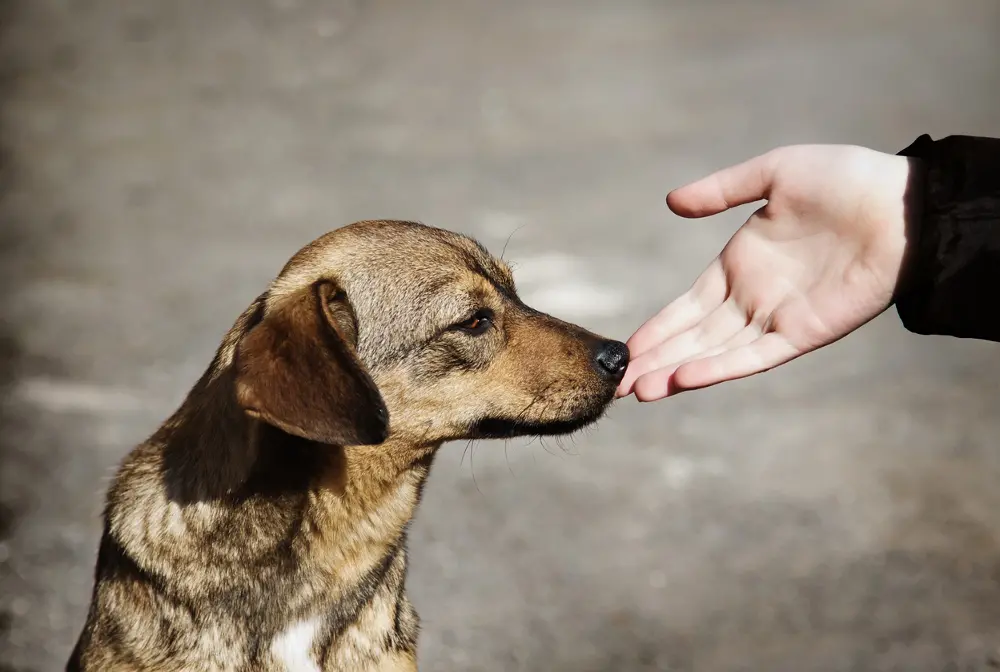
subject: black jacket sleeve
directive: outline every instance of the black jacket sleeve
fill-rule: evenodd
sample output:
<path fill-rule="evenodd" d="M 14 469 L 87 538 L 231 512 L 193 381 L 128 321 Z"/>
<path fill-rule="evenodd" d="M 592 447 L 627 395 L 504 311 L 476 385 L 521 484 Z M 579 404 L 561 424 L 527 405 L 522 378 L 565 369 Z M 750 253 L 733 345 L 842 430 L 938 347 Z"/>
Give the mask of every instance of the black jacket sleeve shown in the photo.
<path fill-rule="evenodd" d="M 953 135 L 935 142 L 926 134 L 898 154 L 916 159 L 919 169 L 912 174 L 907 207 L 913 207 L 908 246 L 901 282 L 895 301 L 898 314 L 905 328 L 914 333 L 1000 341 L 1000 139 Z"/>

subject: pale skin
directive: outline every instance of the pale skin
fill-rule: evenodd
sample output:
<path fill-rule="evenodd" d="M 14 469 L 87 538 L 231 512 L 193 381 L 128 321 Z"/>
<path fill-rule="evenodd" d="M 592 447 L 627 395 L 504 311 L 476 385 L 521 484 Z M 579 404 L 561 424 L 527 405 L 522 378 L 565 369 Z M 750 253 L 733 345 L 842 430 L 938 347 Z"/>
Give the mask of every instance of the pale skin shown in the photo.
<path fill-rule="evenodd" d="M 904 203 L 912 164 L 905 158 L 854 146 L 806 145 L 782 147 L 672 191 L 666 199 L 670 210 L 685 218 L 701 218 L 763 199 L 766 203 L 747 220 L 689 290 L 641 325 L 628 342 L 632 359 L 617 393 L 619 397 L 634 393 L 638 401 L 656 401 L 685 390 L 702 388 L 766 371 L 834 342 L 876 317 L 890 306 L 897 287 L 907 241 L 907 217 L 914 217 L 913 203 Z"/>

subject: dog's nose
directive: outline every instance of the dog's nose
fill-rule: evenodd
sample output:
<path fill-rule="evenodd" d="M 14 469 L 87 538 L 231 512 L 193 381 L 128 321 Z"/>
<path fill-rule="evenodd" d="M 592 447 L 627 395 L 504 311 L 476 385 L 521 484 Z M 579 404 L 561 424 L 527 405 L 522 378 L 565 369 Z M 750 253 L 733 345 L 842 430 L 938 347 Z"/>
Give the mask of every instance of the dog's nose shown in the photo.
<path fill-rule="evenodd" d="M 619 382 L 623 377 L 629 362 L 629 351 L 627 345 L 621 342 L 615 341 L 606 341 L 599 346 L 595 357 L 595 361 L 601 373 Z"/>

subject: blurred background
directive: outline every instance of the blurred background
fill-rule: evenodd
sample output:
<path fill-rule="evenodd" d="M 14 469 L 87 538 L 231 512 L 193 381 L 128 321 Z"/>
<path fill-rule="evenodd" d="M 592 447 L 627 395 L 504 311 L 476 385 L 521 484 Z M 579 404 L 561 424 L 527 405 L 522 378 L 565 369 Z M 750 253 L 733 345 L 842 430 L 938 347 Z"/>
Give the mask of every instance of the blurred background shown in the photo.
<path fill-rule="evenodd" d="M 222 335 L 294 251 L 323 232 L 361 218 L 409 218 L 471 234 L 513 262 L 525 299 L 537 307 L 621 340 L 693 281 L 753 208 L 694 223 L 671 216 L 662 200 L 670 188 L 778 145 L 799 142 L 856 143 L 895 153 L 922 133 L 1000 135 L 1000 5 L 994 0 L 604 0 L 175 0 L 171 2 L 3 0 L 0 11 L 0 377 L 0 671 L 43 672 L 61 669 L 81 627 L 90 595 L 104 489 L 119 459 L 172 411 L 207 365 Z M 649 405 L 622 400 L 598 427 L 571 440 L 447 445 L 441 452 L 411 535 L 410 593 L 423 619 L 422 670 L 961 671 L 1000 668 L 1000 351 L 996 345 L 910 335 L 891 311 L 848 339 L 769 374 Z"/>

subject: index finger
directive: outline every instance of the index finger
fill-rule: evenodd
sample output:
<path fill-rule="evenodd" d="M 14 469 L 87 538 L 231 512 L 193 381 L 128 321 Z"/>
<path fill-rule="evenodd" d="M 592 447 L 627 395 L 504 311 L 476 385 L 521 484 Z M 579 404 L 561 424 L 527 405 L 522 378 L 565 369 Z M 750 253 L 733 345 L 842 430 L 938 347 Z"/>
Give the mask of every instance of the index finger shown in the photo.
<path fill-rule="evenodd" d="M 689 290 L 669 304 L 658 313 L 645 322 L 628 340 L 627 344 L 633 359 L 667 339 L 692 327 L 723 303 L 728 293 L 728 284 L 722 264 L 717 257 L 694 283 Z"/>

